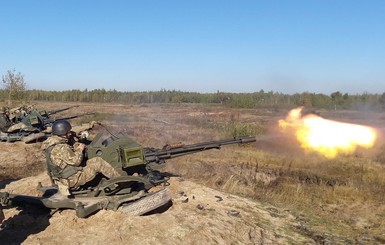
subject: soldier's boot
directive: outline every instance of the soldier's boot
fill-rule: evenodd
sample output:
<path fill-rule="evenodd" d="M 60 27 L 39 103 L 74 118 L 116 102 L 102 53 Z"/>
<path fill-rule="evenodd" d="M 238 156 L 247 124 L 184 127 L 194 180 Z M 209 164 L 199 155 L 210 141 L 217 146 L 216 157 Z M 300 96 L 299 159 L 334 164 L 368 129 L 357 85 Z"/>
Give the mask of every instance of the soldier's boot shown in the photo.
<path fill-rule="evenodd" d="M 70 194 L 69 187 L 66 185 L 65 185 L 58 181 L 56 184 L 57 184 L 58 188 L 58 192 L 63 195 L 65 196 L 69 196 Z"/>
<path fill-rule="evenodd" d="M 57 189 L 58 193 L 59 193 L 64 196 L 68 196 L 71 195 L 70 191 L 68 186 L 64 184 L 59 181 L 55 181 L 56 186 L 57 184 Z"/>

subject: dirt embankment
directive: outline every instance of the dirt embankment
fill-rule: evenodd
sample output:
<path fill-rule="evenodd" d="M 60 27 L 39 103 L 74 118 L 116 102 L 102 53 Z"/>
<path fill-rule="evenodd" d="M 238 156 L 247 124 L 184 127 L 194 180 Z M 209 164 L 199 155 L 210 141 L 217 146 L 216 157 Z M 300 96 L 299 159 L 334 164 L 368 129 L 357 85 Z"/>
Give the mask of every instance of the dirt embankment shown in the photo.
<path fill-rule="evenodd" d="M 5 210 L 5 219 L 0 232 L 0 240 L 6 244 L 107 244 L 121 244 L 125 243 L 134 244 L 148 244 L 152 243 L 167 244 L 288 244 L 311 244 L 315 242 L 297 232 L 298 223 L 295 218 L 288 212 L 240 197 L 219 192 L 214 190 L 174 176 L 170 181 L 170 187 L 173 197 L 173 205 L 161 213 L 136 217 L 118 212 L 103 210 L 85 219 L 77 218 L 73 210 L 58 211 L 51 215 L 48 210 L 26 207 L 21 209 L 11 208 Z M 37 195 L 36 186 L 39 181 L 46 185 L 50 182 L 44 172 L 35 177 L 30 177 L 9 183 L 4 190 L 13 193 L 33 195 Z"/>

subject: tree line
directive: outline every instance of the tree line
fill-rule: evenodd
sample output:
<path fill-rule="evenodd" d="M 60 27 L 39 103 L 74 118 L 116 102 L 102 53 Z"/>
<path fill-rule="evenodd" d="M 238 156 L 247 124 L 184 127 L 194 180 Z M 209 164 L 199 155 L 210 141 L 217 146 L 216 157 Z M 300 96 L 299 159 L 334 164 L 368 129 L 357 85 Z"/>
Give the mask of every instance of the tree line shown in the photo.
<path fill-rule="evenodd" d="M 360 109 L 381 110 L 385 110 L 385 92 L 381 94 L 372 94 L 366 93 L 353 95 L 343 94 L 337 91 L 329 95 L 307 92 L 292 94 L 287 94 L 270 91 L 266 92 L 262 90 L 250 93 L 231 93 L 227 92 L 205 93 L 189 92 L 173 90 L 148 91 L 138 92 L 125 92 L 114 90 L 97 89 L 93 90 L 83 90 L 50 91 L 38 90 L 29 90 L 23 91 L 22 95 L 18 94 L 17 99 L 31 102 L 35 101 L 80 102 L 109 103 L 137 104 L 156 103 L 188 103 L 221 104 L 231 107 L 244 108 L 288 108 L 300 106 L 305 106 L 306 108 L 327 109 Z M 9 94 L 4 88 L 0 92 L 0 97 L 2 101 L 7 101 Z"/>
<path fill-rule="evenodd" d="M 23 75 L 14 71 L 9 71 L 2 77 L 3 85 L 3 89 L 0 89 L 0 101 L 7 102 L 10 106 L 12 100 L 31 102 L 36 101 L 81 102 L 106 103 L 140 104 L 153 103 L 186 103 L 219 104 L 239 108 L 289 108 L 303 106 L 307 108 L 324 109 L 356 109 L 385 110 L 385 91 L 381 94 L 371 94 L 366 92 L 361 94 L 351 95 L 337 91 L 327 95 L 320 93 L 305 92 L 292 94 L 287 94 L 270 91 L 266 92 L 262 90 L 256 92 L 244 93 L 217 92 L 213 93 L 203 93 L 172 90 L 149 91 L 135 92 L 99 89 L 90 90 L 86 89 L 82 90 L 77 89 L 62 91 L 27 90 Z"/>

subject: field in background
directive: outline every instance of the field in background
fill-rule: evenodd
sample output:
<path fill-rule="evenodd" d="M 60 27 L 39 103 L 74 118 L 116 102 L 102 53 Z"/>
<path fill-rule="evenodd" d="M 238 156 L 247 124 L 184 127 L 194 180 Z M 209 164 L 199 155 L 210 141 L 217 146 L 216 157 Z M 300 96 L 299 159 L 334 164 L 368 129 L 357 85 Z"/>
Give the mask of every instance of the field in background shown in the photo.
<path fill-rule="evenodd" d="M 248 109 L 234 109 L 218 106 L 209 106 L 198 104 L 157 104 L 135 105 L 103 104 L 80 104 L 79 108 L 74 108 L 59 115 L 65 116 L 87 112 L 96 112 L 96 116 L 73 119 L 74 125 L 93 120 L 100 121 L 111 130 L 125 132 L 144 146 L 161 147 L 167 143 L 182 142 L 188 144 L 221 139 L 241 135 L 257 135 L 259 142 L 245 146 L 225 146 L 220 151 L 213 150 L 179 158 L 168 161 L 163 170 L 223 191 L 258 200 L 288 210 L 296 216 L 300 222 L 298 230 L 316 240 L 322 241 L 329 240 L 335 244 L 358 243 L 385 243 L 385 206 L 384 202 L 385 186 L 385 145 L 381 136 L 374 149 L 368 150 L 359 149 L 354 156 L 343 156 L 330 160 L 313 153 L 305 154 L 293 138 L 281 134 L 277 128 L 277 121 L 285 117 L 288 110 Z M 370 112 L 344 111 L 317 111 L 323 117 L 348 122 L 360 123 L 377 127 L 382 136 L 385 128 L 385 114 Z M 1 169 L 1 176 L 17 178 L 35 174 L 44 170 L 45 163 L 43 158 L 37 157 L 27 164 L 33 165 L 33 171 L 26 171 L 27 167 Z M 53 110 L 75 104 L 52 103 L 42 102 L 36 104 L 39 109 Z M 40 151 L 39 143 L 25 148 L 29 151 Z M 1 147 L 8 146 L 3 142 Z"/>

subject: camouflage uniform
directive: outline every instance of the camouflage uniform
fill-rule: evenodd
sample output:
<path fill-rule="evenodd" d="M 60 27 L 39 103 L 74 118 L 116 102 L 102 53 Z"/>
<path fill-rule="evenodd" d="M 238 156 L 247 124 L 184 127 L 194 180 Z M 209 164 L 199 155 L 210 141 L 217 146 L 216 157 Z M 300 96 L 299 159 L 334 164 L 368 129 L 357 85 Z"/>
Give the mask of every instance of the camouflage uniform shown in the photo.
<path fill-rule="evenodd" d="M 75 148 L 71 145 L 67 143 L 67 140 L 55 135 L 53 135 L 44 142 L 41 148 L 45 150 L 52 146 L 50 150 L 50 154 L 51 162 L 56 165 L 63 169 L 68 165 L 78 167 L 78 171 L 66 179 L 57 179 L 60 183 L 70 188 L 77 187 L 81 186 L 90 181 L 95 177 L 97 173 L 101 173 L 108 178 L 120 176 L 120 174 L 107 162 L 100 157 L 96 157 L 88 160 L 85 166 L 81 167 L 83 160 L 83 152 L 80 150 Z"/>
<path fill-rule="evenodd" d="M 0 107 L 0 131 L 3 132 L 7 132 L 8 128 L 12 125 L 12 123 L 9 119 L 8 115 L 6 113 L 6 108 L 2 107 Z"/>
<path fill-rule="evenodd" d="M 13 108 L 9 110 L 9 117 L 10 121 L 14 124 L 6 131 L 9 133 L 15 132 L 23 129 L 26 131 L 34 131 L 35 129 L 28 126 L 23 122 L 22 123 L 23 118 L 27 117 L 32 111 L 31 109 L 35 107 L 32 105 L 24 105 L 22 106 Z"/>
<path fill-rule="evenodd" d="M 9 118 L 12 122 L 16 123 L 20 121 L 34 110 L 35 110 L 34 105 L 28 105 L 24 104 L 24 105 L 17 107 L 9 109 Z"/>
<path fill-rule="evenodd" d="M 0 131 L 4 132 L 5 133 L 10 133 L 21 130 L 22 129 L 26 129 L 27 127 L 24 123 L 20 122 L 15 124 L 10 120 L 9 115 L 9 111 L 7 108 L 3 107 L 1 108 L 0 109 Z"/>
<path fill-rule="evenodd" d="M 5 218 L 2 208 L 2 206 L 0 203 L 0 225 Z"/>
<path fill-rule="evenodd" d="M 18 107 L 14 108 L 11 108 L 9 111 L 9 117 L 11 121 L 15 122 L 20 121 L 20 119 L 26 115 L 25 111 L 21 108 L 23 107 Z"/>
<path fill-rule="evenodd" d="M 21 129 L 25 129 L 29 127 L 28 126 L 21 122 L 14 124 L 7 129 L 7 132 L 10 133 L 21 130 Z"/>

